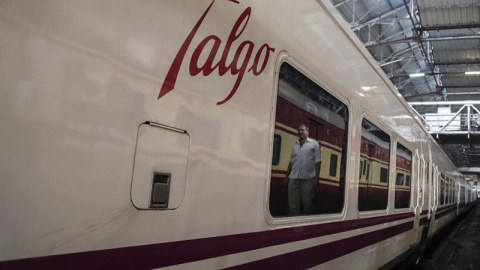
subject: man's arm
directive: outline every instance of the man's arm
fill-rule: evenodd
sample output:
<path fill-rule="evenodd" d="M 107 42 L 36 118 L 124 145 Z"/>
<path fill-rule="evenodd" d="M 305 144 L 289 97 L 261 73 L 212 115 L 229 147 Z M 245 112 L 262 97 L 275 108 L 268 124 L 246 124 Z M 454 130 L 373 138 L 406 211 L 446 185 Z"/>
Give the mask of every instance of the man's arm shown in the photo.
<path fill-rule="evenodd" d="M 321 165 L 321 161 L 317 162 L 315 165 L 316 175 L 314 179 L 316 179 L 318 183 L 319 174 L 320 174 Z"/>
<path fill-rule="evenodd" d="M 288 186 L 289 176 L 291 171 L 292 165 L 292 163 L 289 163 L 286 174 L 284 181 L 284 185 L 287 186 Z"/>
<path fill-rule="evenodd" d="M 319 178 L 321 166 L 321 151 L 320 146 L 318 143 L 317 146 L 315 148 L 315 178 L 313 179 L 314 181 L 314 187 L 316 187 L 317 186 L 319 182 Z"/>

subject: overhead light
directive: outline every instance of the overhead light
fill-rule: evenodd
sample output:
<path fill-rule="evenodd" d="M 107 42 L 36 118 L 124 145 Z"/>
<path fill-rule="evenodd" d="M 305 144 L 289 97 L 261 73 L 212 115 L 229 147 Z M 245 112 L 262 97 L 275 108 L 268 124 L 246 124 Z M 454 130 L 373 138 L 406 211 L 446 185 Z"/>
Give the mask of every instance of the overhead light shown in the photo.
<path fill-rule="evenodd" d="M 464 75 L 480 75 L 480 71 L 468 71 L 464 73 L 466 74 Z"/>
<path fill-rule="evenodd" d="M 415 73 L 413 74 L 409 74 L 409 77 L 421 77 L 425 76 L 425 73 Z"/>

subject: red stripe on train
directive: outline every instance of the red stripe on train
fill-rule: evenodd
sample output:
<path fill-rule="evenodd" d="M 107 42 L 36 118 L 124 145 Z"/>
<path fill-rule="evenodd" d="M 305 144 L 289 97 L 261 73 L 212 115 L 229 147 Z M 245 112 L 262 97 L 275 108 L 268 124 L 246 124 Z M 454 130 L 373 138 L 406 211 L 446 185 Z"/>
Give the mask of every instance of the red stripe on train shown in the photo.
<path fill-rule="evenodd" d="M 413 221 L 406 223 L 364 234 L 317 246 L 296 251 L 245 264 L 232 267 L 226 269 L 307 269 L 348 254 L 360 249 L 374 244 L 395 236 L 413 229 Z"/>
<path fill-rule="evenodd" d="M 67 254 L 0 262 L 0 269 L 49 269 L 53 270 L 59 269 L 148 269 L 164 267 L 238 253 L 323 236 L 334 234 L 414 217 L 413 213 L 403 213 L 394 215 L 335 222 L 331 223 L 281 229 L 276 230 L 189 240 L 174 242 L 122 248 Z M 379 231 L 365 234 L 370 235 L 375 239 L 384 238 L 384 229 Z M 359 238 L 354 238 L 352 242 L 357 243 Z M 387 229 L 397 231 L 395 226 Z"/>

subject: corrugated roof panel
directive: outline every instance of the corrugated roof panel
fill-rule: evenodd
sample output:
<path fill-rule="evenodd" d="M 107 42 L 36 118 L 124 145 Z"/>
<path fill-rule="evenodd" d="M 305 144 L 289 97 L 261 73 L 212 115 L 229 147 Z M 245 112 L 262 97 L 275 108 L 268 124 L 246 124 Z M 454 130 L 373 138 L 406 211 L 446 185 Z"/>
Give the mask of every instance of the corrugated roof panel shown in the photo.
<path fill-rule="evenodd" d="M 469 28 L 465 29 L 453 29 L 437 31 L 435 30 L 431 31 L 427 31 L 430 38 L 441 37 L 457 37 L 474 36 L 479 34 L 480 32 L 480 28 Z"/>
<path fill-rule="evenodd" d="M 480 86 L 480 76 L 470 76 L 458 74 L 459 75 L 443 75 L 442 78 L 442 82 L 444 86 L 455 86 L 466 87 L 477 88 L 477 90 Z"/>
<path fill-rule="evenodd" d="M 457 62 L 462 60 L 466 62 L 471 61 L 480 61 L 480 50 L 476 49 L 470 49 L 458 50 L 449 49 L 447 50 L 434 50 L 433 54 L 434 56 L 435 62 L 453 62 L 457 61 Z"/>
<path fill-rule="evenodd" d="M 440 66 L 439 71 L 442 73 L 463 73 L 469 71 L 480 71 L 480 66 L 476 65 L 452 65 L 450 66 Z"/>
<path fill-rule="evenodd" d="M 422 27 L 445 26 L 450 26 L 465 25 L 480 22 L 480 1 L 476 0 L 440 0 L 442 1 L 434 0 L 418 0 L 419 12 L 420 14 Z"/>
<path fill-rule="evenodd" d="M 474 100 L 478 100 L 480 99 L 480 95 L 478 94 L 474 95 L 470 94 L 460 94 L 462 95 L 455 94 L 451 94 L 450 96 L 448 92 L 447 95 L 448 101 L 457 101 Z M 467 93 L 462 91 L 461 93 Z"/>
<path fill-rule="evenodd" d="M 432 41 L 432 45 L 434 50 L 440 50 L 453 49 L 451 50 L 458 49 L 475 49 L 479 50 L 480 46 L 480 39 L 463 40 L 459 40 L 451 39 L 453 40 L 437 41 Z"/>

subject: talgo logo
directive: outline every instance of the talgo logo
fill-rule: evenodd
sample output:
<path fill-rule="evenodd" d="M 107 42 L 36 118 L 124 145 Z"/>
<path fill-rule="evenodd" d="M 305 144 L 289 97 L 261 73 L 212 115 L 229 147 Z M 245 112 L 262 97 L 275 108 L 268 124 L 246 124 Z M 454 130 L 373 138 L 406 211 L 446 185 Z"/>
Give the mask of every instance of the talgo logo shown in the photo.
<path fill-rule="evenodd" d="M 251 8 L 247 7 L 238 18 L 233 27 L 223 48 L 221 59 L 216 64 L 214 61 L 218 53 L 223 42 L 217 35 L 210 35 L 204 38 L 196 47 L 190 60 L 189 71 L 191 76 L 195 76 L 201 73 L 205 76 L 209 76 L 213 71 L 218 70 L 219 76 L 224 76 L 227 72 L 236 77 L 236 81 L 227 97 L 216 103 L 221 106 L 233 97 L 242 81 L 245 74 L 250 72 L 255 76 L 260 75 L 264 70 L 268 62 L 271 53 L 275 52 L 274 48 L 265 43 L 256 50 L 252 63 L 250 62 L 255 50 L 255 45 L 251 40 L 246 40 L 240 43 L 230 64 L 226 63 L 232 44 L 238 40 L 247 26 L 251 13 Z M 158 96 L 159 99 L 174 89 L 180 67 L 184 61 L 185 54 L 190 47 L 193 39 L 208 13 L 215 2 L 214 0 L 209 6 L 200 18 L 183 43 L 168 71 L 167 75 Z M 198 61 L 207 44 L 212 41 L 213 45 L 207 59 L 203 65 L 199 65 Z M 243 59 L 240 59 L 241 53 L 245 51 Z"/>

